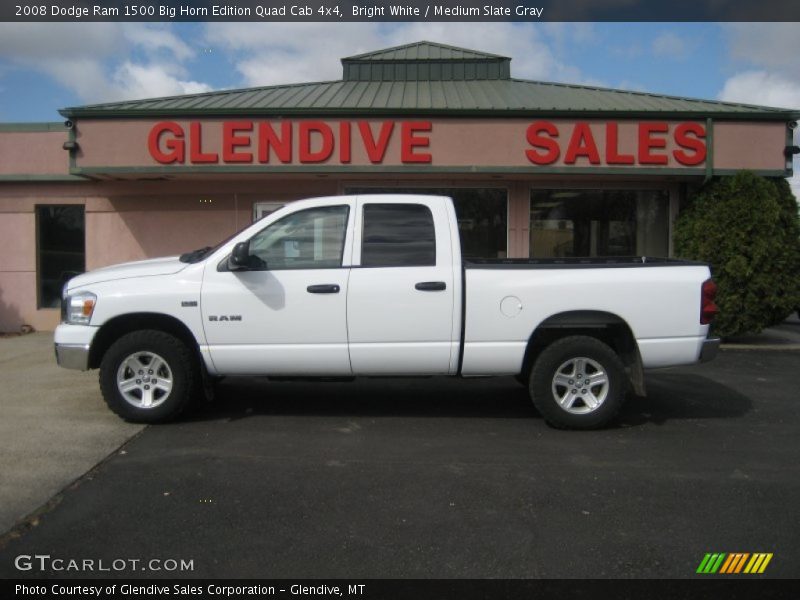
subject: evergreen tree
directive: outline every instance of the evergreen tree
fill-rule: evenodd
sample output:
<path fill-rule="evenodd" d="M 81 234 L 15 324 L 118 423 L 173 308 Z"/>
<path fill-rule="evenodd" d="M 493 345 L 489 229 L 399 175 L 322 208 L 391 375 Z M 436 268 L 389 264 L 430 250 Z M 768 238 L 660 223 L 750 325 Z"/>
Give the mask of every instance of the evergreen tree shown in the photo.
<path fill-rule="evenodd" d="M 676 222 L 674 239 L 677 256 L 709 263 L 719 290 L 717 300 L 720 311 L 712 329 L 719 335 L 730 336 L 759 332 L 764 328 L 780 322 L 800 305 L 800 229 L 797 203 L 786 181 L 766 179 L 743 170 L 734 176 L 714 179 L 697 192 Z"/>

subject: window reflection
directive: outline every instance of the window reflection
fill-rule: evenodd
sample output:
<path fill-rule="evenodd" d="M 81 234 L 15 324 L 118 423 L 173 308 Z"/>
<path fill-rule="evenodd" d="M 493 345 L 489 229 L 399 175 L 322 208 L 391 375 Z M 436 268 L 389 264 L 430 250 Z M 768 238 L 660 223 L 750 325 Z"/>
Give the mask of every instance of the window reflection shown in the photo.
<path fill-rule="evenodd" d="M 530 256 L 534 258 L 571 257 L 633 256 L 667 256 L 669 247 L 669 226 L 668 221 L 669 195 L 666 190 L 531 190 L 530 238 Z"/>
<path fill-rule="evenodd" d="M 78 205 L 59 206 L 53 205 L 41 205 L 36 207 L 37 226 L 38 284 L 39 308 L 50 308 L 59 306 L 63 286 L 69 279 L 85 271 L 85 213 L 84 206 Z"/>
<path fill-rule="evenodd" d="M 432 215 L 428 207 L 416 204 L 365 204 L 364 209 L 364 219 L 361 264 L 368 267 L 388 266 L 432 266 L 436 264 L 436 256 L 435 233 Z"/>
<path fill-rule="evenodd" d="M 265 261 L 269 270 L 337 268 L 341 266 L 349 207 L 345 206 L 328 206 L 301 211 L 286 216 L 272 224 L 254 236 L 250 242 L 250 252 Z"/>
<path fill-rule="evenodd" d="M 361 187 L 347 189 L 346 194 L 384 194 L 382 193 L 437 195 L 448 196 L 453 199 L 458 222 L 462 254 L 465 258 L 505 258 L 507 254 L 507 190 L 500 188 L 435 188 L 413 187 Z"/>

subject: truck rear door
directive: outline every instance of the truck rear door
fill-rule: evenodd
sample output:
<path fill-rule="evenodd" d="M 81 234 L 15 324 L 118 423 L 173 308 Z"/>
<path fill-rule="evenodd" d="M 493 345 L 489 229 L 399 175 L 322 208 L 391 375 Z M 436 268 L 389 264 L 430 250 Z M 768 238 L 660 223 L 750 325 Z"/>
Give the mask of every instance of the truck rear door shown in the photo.
<path fill-rule="evenodd" d="M 353 372 L 358 375 L 441 374 L 455 373 L 457 366 L 459 331 L 454 318 L 455 302 L 460 302 L 460 280 L 456 283 L 450 218 L 447 200 L 439 197 L 359 196 L 356 202 L 353 261 L 347 292 L 347 320 L 350 360 Z"/>

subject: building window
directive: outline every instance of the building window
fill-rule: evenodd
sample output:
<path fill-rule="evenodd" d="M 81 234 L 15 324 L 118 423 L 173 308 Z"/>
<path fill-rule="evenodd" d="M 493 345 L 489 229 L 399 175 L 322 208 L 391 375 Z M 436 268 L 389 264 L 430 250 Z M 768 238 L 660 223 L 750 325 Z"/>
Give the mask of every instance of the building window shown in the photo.
<path fill-rule="evenodd" d="M 533 189 L 531 193 L 530 228 L 530 256 L 534 258 L 627 256 L 667 256 L 669 251 L 669 193 L 665 190 L 625 190 Z"/>
<path fill-rule="evenodd" d="M 59 306 L 63 286 L 71 278 L 85 271 L 85 206 L 77 205 L 58 206 L 54 205 L 41 205 L 36 207 L 37 239 L 37 292 L 39 308 L 55 308 Z"/>
<path fill-rule="evenodd" d="M 389 267 L 436 266 L 436 244 L 433 218 L 429 207 L 417 204 L 366 204 L 364 208 L 361 259 L 361 265 L 367 267 Z"/>
<path fill-rule="evenodd" d="M 347 194 L 418 194 L 450 196 L 453 200 L 459 227 L 462 254 L 466 258 L 505 258 L 507 254 L 507 193 L 506 189 L 488 188 L 446 188 L 361 187 L 345 189 Z"/>
<path fill-rule="evenodd" d="M 285 205 L 283 202 L 258 202 L 253 205 L 253 223 L 271 214 Z"/>
<path fill-rule="evenodd" d="M 250 239 L 250 252 L 264 261 L 269 270 L 309 269 L 340 268 L 342 261 L 349 206 L 327 206 L 300 211 L 286 216 L 271 224 Z"/>

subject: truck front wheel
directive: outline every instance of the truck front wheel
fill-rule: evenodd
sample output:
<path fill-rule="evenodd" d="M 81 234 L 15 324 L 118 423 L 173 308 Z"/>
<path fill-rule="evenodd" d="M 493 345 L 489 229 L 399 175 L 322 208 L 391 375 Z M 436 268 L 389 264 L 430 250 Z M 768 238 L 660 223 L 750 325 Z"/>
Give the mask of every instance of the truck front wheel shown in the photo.
<path fill-rule="evenodd" d="M 534 404 L 548 424 L 556 428 L 573 429 L 594 429 L 602 427 L 614 418 L 623 403 L 627 388 L 624 365 L 614 350 L 594 337 L 576 335 L 563 338 L 554 342 L 542 351 L 532 368 L 529 383 L 529 393 Z"/>
<path fill-rule="evenodd" d="M 189 405 L 201 386 L 201 373 L 197 361 L 184 343 L 176 337 L 158 330 L 141 330 L 126 334 L 114 343 L 105 354 L 100 365 L 100 385 L 103 396 L 110 409 L 125 420 L 140 423 L 156 423 L 171 420 L 179 416 Z"/>

